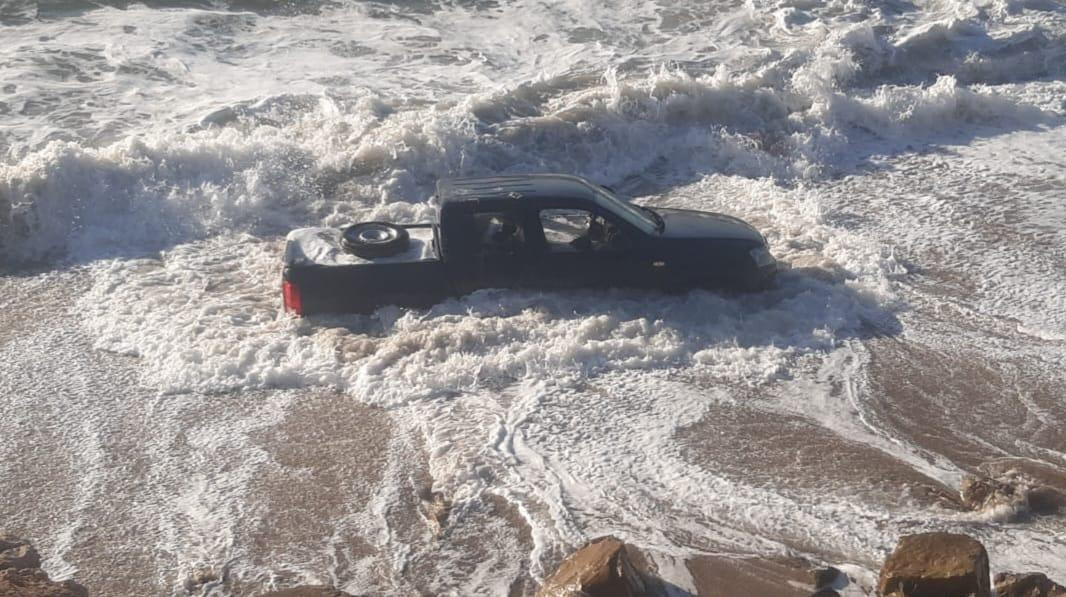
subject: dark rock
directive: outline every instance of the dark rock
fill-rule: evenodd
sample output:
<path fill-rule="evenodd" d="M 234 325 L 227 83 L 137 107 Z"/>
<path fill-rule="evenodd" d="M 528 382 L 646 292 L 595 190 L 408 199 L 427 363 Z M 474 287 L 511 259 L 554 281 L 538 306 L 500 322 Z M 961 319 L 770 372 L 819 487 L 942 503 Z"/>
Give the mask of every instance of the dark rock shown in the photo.
<path fill-rule="evenodd" d="M 4 535 L 0 537 L 0 596 L 7 597 L 86 597 L 88 593 L 84 587 L 72 581 L 56 582 L 51 580 L 45 572 L 40 569 L 40 557 L 37 551 L 26 541 Z"/>
<path fill-rule="evenodd" d="M 1038 467 L 1030 467 L 1030 470 L 1023 470 L 1017 467 L 1003 468 L 1007 465 L 997 467 L 988 465 L 984 475 L 969 477 L 964 480 L 960 488 L 961 501 L 967 507 L 976 511 L 1004 505 L 1019 513 L 1027 510 L 1036 514 L 1053 514 L 1066 507 L 1066 480 Z"/>
<path fill-rule="evenodd" d="M 978 509 L 983 506 L 984 502 L 999 489 L 1012 491 L 1010 487 L 1005 484 L 999 483 L 989 477 L 966 476 L 962 481 L 960 487 L 960 496 L 964 504 L 971 509 Z"/>
<path fill-rule="evenodd" d="M 1053 502 L 1058 501 L 1054 496 L 1066 498 L 1066 473 L 1061 468 L 1037 462 L 1023 458 L 1002 458 L 981 465 L 980 469 L 983 475 L 996 479 L 1008 481 L 1016 485 L 1024 485 L 1028 488 L 1039 488 L 1038 493 L 1052 498 Z M 1040 510 L 1040 505 L 1030 497 L 1030 506 L 1035 511 Z M 1058 507 L 1062 507 L 1066 502 L 1058 502 Z"/>
<path fill-rule="evenodd" d="M 352 597 L 349 593 L 343 592 L 331 587 L 307 585 L 263 593 L 260 597 Z"/>
<path fill-rule="evenodd" d="M 204 569 L 194 571 L 189 575 L 183 583 L 186 592 L 190 594 L 200 592 L 201 587 L 210 583 L 216 582 L 220 580 L 219 575 L 212 570 Z"/>
<path fill-rule="evenodd" d="M 813 586 L 817 589 L 832 586 L 842 574 L 837 568 L 831 567 L 818 568 L 811 570 Z"/>
<path fill-rule="evenodd" d="M 1016 573 L 1000 573 L 995 576 L 994 583 L 996 597 L 1066 597 L 1066 588 L 1050 580 L 1046 575 L 1039 573 L 1020 574 Z"/>
<path fill-rule="evenodd" d="M 0 537 L 0 570 L 10 569 L 40 568 L 40 557 L 37 551 L 27 542 L 23 540 L 13 538 L 5 535 Z"/>
<path fill-rule="evenodd" d="M 538 597 L 568 597 L 572 596 L 591 597 L 647 597 L 649 593 L 643 579 L 632 562 L 628 550 L 634 549 L 614 537 L 602 537 L 591 542 L 569 556 L 546 581 L 538 593 Z"/>
<path fill-rule="evenodd" d="M 4 597 L 88 597 L 88 593 L 85 588 L 72 581 L 57 582 L 50 580 L 47 574 L 38 568 L 11 569 L 0 570 L 0 594 Z"/>
<path fill-rule="evenodd" d="M 830 589 L 822 589 L 810 595 L 810 597 L 841 597 L 837 591 Z"/>
<path fill-rule="evenodd" d="M 1066 494 L 1052 487 L 1043 486 L 1030 489 L 1027 498 L 1030 511 L 1037 514 L 1053 514 L 1066 507 Z"/>
<path fill-rule="evenodd" d="M 925 533 L 902 537 L 895 550 L 882 566 L 879 583 L 879 594 L 886 597 L 991 597 L 991 588 L 989 584 L 989 564 L 986 550 L 981 543 L 965 535 L 946 533 Z"/>

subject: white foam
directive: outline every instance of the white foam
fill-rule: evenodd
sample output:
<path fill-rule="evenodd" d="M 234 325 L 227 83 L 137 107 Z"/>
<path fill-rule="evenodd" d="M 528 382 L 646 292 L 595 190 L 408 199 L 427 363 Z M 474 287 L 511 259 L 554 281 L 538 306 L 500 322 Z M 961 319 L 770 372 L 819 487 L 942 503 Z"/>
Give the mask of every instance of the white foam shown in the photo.
<path fill-rule="evenodd" d="M 169 393 L 328 385 L 392 410 L 399 428 L 424 438 L 434 480 L 458 503 L 474 503 L 485 490 L 502 495 L 526 516 L 534 533 L 530 568 L 540 576 L 545 559 L 600 532 L 616 532 L 668 551 L 675 533 L 692 533 L 740 551 L 774 551 L 781 546 L 762 537 L 788 532 L 786 521 L 806 517 L 808 527 L 871 525 L 870 513 L 855 513 L 846 503 L 826 502 L 812 509 L 770 491 L 701 472 L 680 460 L 671 436 L 680 428 L 698 420 L 712 404 L 737 400 L 726 391 L 709 393 L 663 379 L 676 369 L 749 387 L 772 384 L 838 354 L 869 322 L 891 317 L 893 300 L 885 282 L 895 265 L 879 251 L 825 225 L 808 192 L 714 176 L 660 200 L 667 205 L 710 208 L 727 201 L 733 211 L 767 219 L 764 229 L 776 253 L 788 260 L 815 252 L 851 271 L 851 282 L 815 277 L 801 270 L 784 274 L 780 289 L 760 296 L 730 297 L 699 291 L 680 296 L 634 291 L 552 293 L 483 291 L 421 311 L 403 313 L 386 307 L 372 317 L 354 316 L 311 321 L 280 316 L 277 293 L 281 244 L 235 234 L 177 246 L 154 259 L 112 261 L 97 266 L 97 284 L 79 304 L 101 348 L 140 356 L 145 383 Z M 655 484 L 684 512 L 673 525 L 652 524 L 657 498 L 632 494 L 632 510 L 605 500 L 605 487 L 627 494 Z M 550 412 L 582 423 L 570 431 L 536 422 Z M 639 472 L 629 457 L 648 447 L 663 446 L 647 454 Z M 735 497 L 710 507 L 704 499 L 708 492 Z M 876 552 L 877 542 L 841 547 Z M 380 547 L 395 555 L 404 551 L 387 540 Z M 517 384 L 520 389 L 499 394 L 491 389 Z"/>
<path fill-rule="evenodd" d="M 287 40 L 283 66 L 277 64 L 279 48 L 257 53 L 258 37 L 240 57 L 241 69 L 206 60 L 188 37 L 210 23 L 238 39 L 255 36 L 273 17 L 192 11 L 155 12 L 151 25 L 141 25 L 138 8 L 127 11 L 94 10 L 95 17 L 116 27 L 128 22 L 161 30 L 159 39 L 172 39 L 171 60 L 195 62 L 196 66 L 155 65 L 196 90 L 194 108 L 177 110 L 175 81 L 147 91 L 172 98 L 152 105 L 154 117 L 177 123 L 172 126 L 148 125 L 112 144 L 46 142 L 17 137 L 0 169 L 0 248 L 9 259 L 34 260 L 68 251 L 87 256 L 196 238 L 226 228 L 261 230 L 264 224 L 291 226 L 315 217 L 328 226 L 340 223 L 328 216 L 363 216 L 368 209 L 401 214 L 393 203 L 425 200 L 438 176 L 518 170 L 572 170 L 609 184 L 646 173 L 668 178 L 712 171 L 752 176 L 811 177 L 849 163 L 858 142 L 876 154 L 886 137 L 902 147 L 972 124 L 1033 127 L 1049 121 L 1050 114 L 1026 103 L 1014 90 L 961 85 L 976 82 L 967 54 L 1029 56 L 1042 74 L 1061 63 L 1062 39 L 1042 33 L 1037 24 L 1020 33 L 995 22 L 955 21 L 922 25 L 892 41 L 875 33 L 870 23 L 810 32 L 789 41 L 796 50 L 786 59 L 766 54 L 753 65 L 739 57 L 721 62 L 710 72 L 659 69 L 622 76 L 616 68 L 599 69 L 602 78 L 573 74 L 550 75 L 512 44 L 493 36 L 493 27 L 465 26 L 481 35 L 486 54 L 507 61 L 510 75 L 487 87 L 469 88 L 470 69 L 433 64 L 433 80 L 462 89 L 453 99 L 433 106 L 405 106 L 400 98 L 412 93 L 410 69 L 392 69 L 376 89 L 343 87 L 343 93 L 314 80 L 305 63 L 336 73 L 341 68 L 322 41 Z M 441 31 L 472 15 L 461 9 L 439 11 L 423 27 L 368 17 L 362 8 L 338 10 L 332 17 L 353 20 L 353 27 L 384 27 L 381 39 L 368 34 L 369 54 L 347 58 L 362 69 L 379 68 L 397 40 L 438 39 L 424 29 Z M 948 60 L 915 81 L 899 74 L 916 50 Z M 760 31 L 760 17 L 719 32 L 728 41 Z M 68 43 L 85 43 L 92 26 L 64 21 Z M 121 73 L 129 52 L 115 43 L 101 50 Z M 30 37 L 46 24 L 17 29 L 20 42 L 7 51 L 25 54 Z M 563 67 L 583 63 L 552 36 Z M 509 9 L 514 26 L 534 16 L 520 6 Z M 696 38 L 685 38 L 668 53 L 695 52 Z M 317 191 L 345 183 L 340 202 Z M 442 37 L 434 43 L 445 53 L 453 42 Z M 1017 73 L 1016 64 L 993 67 Z M 102 86 L 128 84 L 121 77 Z M 674 54 L 648 54 L 662 61 Z"/>
<path fill-rule="evenodd" d="M 657 550 L 670 563 L 709 549 L 781 555 L 808 544 L 852 555 L 854 575 L 872 587 L 866 566 L 881 559 L 900 533 L 955 526 L 982 536 L 999 566 L 1066 570 L 1053 539 L 1062 532 L 1053 520 L 1004 532 L 999 519 L 958 516 L 761 484 L 685 459 L 678 430 L 757 396 L 764 416 L 800 417 L 950 485 L 961 476 L 960 466 L 880 419 L 866 379 L 866 338 L 885 334 L 945 351 L 964 343 L 987 359 L 1025 358 L 1036 377 L 1061 369 L 1064 321 L 1061 214 L 1064 12 L 1040 0 L 919 4 L 792 0 L 667 6 L 626 0 L 606 8 L 586 3 L 408 4 L 294 7 L 259 5 L 258 12 L 211 9 L 94 8 L 77 18 L 44 17 L 4 28 L 0 78 L 16 86 L 0 88 L 0 259 L 84 263 L 94 282 L 75 307 L 98 349 L 135 356 L 141 383 L 160 393 L 160 437 L 186 432 L 176 413 L 183 401 L 262 389 L 279 403 L 322 385 L 388 409 L 395 427 L 384 478 L 366 507 L 338 521 L 331 555 L 345 529 L 357 529 L 381 555 L 324 572 L 293 565 L 299 578 L 345 582 L 351 592 L 404 593 L 424 589 L 402 574 L 424 547 L 383 520 L 402 499 L 406 461 L 425 448 L 436 488 L 452 496 L 459 519 L 491 494 L 505 497 L 530 524 L 534 548 L 526 563 L 505 532 L 488 532 L 499 555 L 464 579 L 438 578 L 434 592 L 499 594 L 527 566 L 536 577 L 574 545 L 608 531 Z M 298 226 L 336 226 L 364 219 L 424 221 L 434 212 L 426 201 L 440 176 L 550 170 L 582 174 L 666 206 L 723 211 L 752 221 L 791 270 L 770 294 L 738 298 L 697 291 L 676 297 L 633 291 L 551 293 L 483 291 L 413 313 L 385 307 L 373 315 L 300 320 L 281 315 L 278 285 L 284 233 Z M 266 464 L 246 434 L 279 419 L 272 402 L 253 426 L 221 417 L 190 438 L 213 465 L 197 474 L 174 460 L 165 441 L 154 443 L 147 459 L 173 498 L 152 500 L 134 514 L 162 522 L 159 574 L 163 584 L 201 564 L 243 566 L 248 481 Z M 49 571 L 69 575 L 77 564 L 63 559 L 101 488 L 92 425 L 86 423 L 77 516 L 51 539 L 59 548 Z M 930 268 L 956 274 L 965 291 L 948 297 L 917 284 Z M 1051 427 L 1055 413 L 1031 399 L 1026 410 Z M 106 421 L 114 407 L 94 404 L 88 412 Z M 968 327 L 939 326 L 929 312 Z M 667 575 L 688 587 L 678 564 Z M 268 573 L 240 568 L 242 579 Z M 1002 240 L 984 237 L 992 224 Z"/>

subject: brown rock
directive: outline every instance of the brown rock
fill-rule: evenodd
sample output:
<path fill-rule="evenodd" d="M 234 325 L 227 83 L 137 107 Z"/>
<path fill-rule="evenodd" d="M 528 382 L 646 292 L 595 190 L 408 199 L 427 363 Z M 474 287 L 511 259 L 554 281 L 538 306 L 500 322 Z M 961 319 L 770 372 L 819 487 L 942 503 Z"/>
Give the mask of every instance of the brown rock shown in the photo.
<path fill-rule="evenodd" d="M 263 593 L 260 597 L 352 597 L 349 593 L 343 592 L 331 587 L 307 585 Z"/>
<path fill-rule="evenodd" d="M 569 556 L 546 582 L 538 593 L 538 597 L 642 597 L 649 595 L 643 580 L 633 564 L 627 551 L 633 549 L 614 537 L 602 537 L 591 542 Z"/>
<path fill-rule="evenodd" d="M 451 501 L 447 499 L 443 493 L 431 491 L 428 488 L 421 491 L 419 497 L 421 501 L 421 511 L 427 522 L 434 531 L 438 535 L 442 532 L 447 522 L 452 506 Z"/>
<path fill-rule="evenodd" d="M 980 470 L 986 476 L 998 479 L 1005 479 L 1013 481 L 1021 480 L 1030 487 L 1045 487 L 1054 491 L 1060 495 L 1066 496 L 1066 473 L 1061 468 L 1037 462 L 1023 458 L 1004 458 L 981 464 Z"/>
<path fill-rule="evenodd" d="M 72 581 L 56 582 L 50 580 L 47 574 L 38 568 L 11 569 L 0 570 L 0 595 L 7 597 L 87 597 L 88 593 L 85 588 Z"/>
<path fill-rule="evenodd" d="M 1050 580 L 1046 575 L 1039 573 L 1020 574 L 1016 573 L 999 573 L 994 578 L 996 597 L 1066 597 L 1066 588 Z"/>
<path fill-rule="evenodd" d="M 1066 507 L 1066 479 L 1061 474 L 1030 463 L 1023 467 L 1019 462 L 1010 461 L 1001 463 L 992 463 L 982 466 L 983 476 L 967 477 L 960 486 L 960 496 L 964 505 L 971 509 L 978 510 L 1001 505 L 1008 505 L 1016 511 L 1021 512 L 1027 509 L 1034 514 L 1052 514 Z"/>
<path fill-rule="evenodd" d="M 0 570 L 11 569 L 40 568 L 40 557 L 37 551 L 26 541 L 6 536 L 0 536 Z"/>
<path fill-rule="evenodd" d="M 1025 503 L 1024 491 L 1019 491 L 1015 485 L 988 477 L 977 477 L 971 476 L 963 479 L 960 488 L 960 497 L 965 506 L 975 511 L 1003 505 L 1011 505 L 1016 507 Z"/>
<path fill-rule="evenodd" d="M 927 482 L 920 481 L 908 483 L 904 486 L 905 495 L 923 504 L 934 505 L 943 509 L 960 511 L 968 509 L 963 505 L 958 491 L 934 482 Z"/>
<path fill-rule="evenodd" d="M 895 550 L 883 565 L 879 582 L 879 593 L 885 597 L 991 597 L 991 589 L 989 585 L 989 564 L 986 550 L 981 543 L 965 535 L 946 533 L 925 533 L 902 537 Z"/>

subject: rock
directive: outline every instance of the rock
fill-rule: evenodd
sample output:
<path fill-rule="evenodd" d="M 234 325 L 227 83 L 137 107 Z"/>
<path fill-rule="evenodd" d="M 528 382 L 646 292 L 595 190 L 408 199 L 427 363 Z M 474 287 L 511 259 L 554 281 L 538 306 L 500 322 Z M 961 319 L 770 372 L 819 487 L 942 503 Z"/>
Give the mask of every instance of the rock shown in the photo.
<path fill-rule="evenodd" d="M 960 487 L 960 496 L 964 505 L 973 510 L 982 510 L 1005 506 L 1016 512 L 1029 511 L 1036 514 L 1053 514 L 1066 506 L 1066 489 L 1047 484 L 1025 472 L 1013 468 L 996 472 L 996 476 L 973 476 L 965 478 Z M 1062 483 L 1059 479 L 1050 480 Z"/>
<path fill-rule="evenodd" d="M 536 596 L 543 597 L 644 597 L 649 595 L 644 580 L 635 568 L 627 551 L 633 548 L 613 537 L 604 537 L 592 541 L 568 557 L 546 581 Z"/>
<path fill-rule="evenodd" d="M 1046 575 L 1039 573 L 1020 574 L 1016 573 L 998 573 L 994 580 L 996 597 L 1066 597 L 1066 588 L 1050 580 Z"/>
<path fill-rule="evenodd" d="M 810 597 L 840 597 L 839 593 L 832 589 L 822 589 L 810 595 Z"/>
<path fill-rule="evenodd" d="M 837 580 L 842 574 L 837 568 L 831 567 L 817 568 L 811 571 L 813 584 L 816 589 L 820 589 L 834 585 Z"/>
<path fill-rule="evenodd" d="M 348 593 L 343 592 L 331 587 L 307 585 L 263 593 L 260 597 L 353 597 Z"/>
<path fill-rule="evenodd" d="M 13 538 L 5 535 L 0 537 L 0 570 L 9 569 L 13 569 L 40 568 L 40 557 L 37 551 L 27 542 L 23 540 Z"/>
<path fill-rule="evenodd" d="M 212 570 L 206 569 L 199 569 L 191 573 L 184 581 L 183 585 L 187 593 L 191 594 L 200 592 L 201 587 L 210 583 L 219 581 L 220 579 L 218 574 Z"/>
<path fill-rule="evenodd" d="M 5 535 L 0 535 L 0 596 L 7 597 L 88 597 L 87 589 L 72 581 L 53 582 L 46 573 L 40 569 L 40 555 L 28 542 Z"/>
<path fill-rule="evenodd" d="M 986 550 L 981 543 L 965 535 L 946 533 L 925 533 L 904 536 L 882 567 L 879 583 L 879 593 L 885 597 L 992 597 L 989 582 L 989 563 Z"/>
<path fill-rule="evenodd" d="M 420 492 L 419 497 L 421 501 L 421 511 L 427 522 L 438 536 L 443 531 L 450 513 L 452 505 L 450 501 L 440 492 L 436 492 L 426 489 Z"/>
<path fill-rule="evenodd" d="M 1030 511 L 1037 514 L 1053 514 L 1066 507 L 1066 494 L 1052 487 L 1045 486 L 1041 486 L 1030 489 L 1027 496 Z"/>
<path fill-rule="evenodd" d="M 960 496 L 964 505 L 970 509 L 977 511 L 1006 506 L 1015 511 L 1021 511 L 1027 506 L 1026 502 L 1025 491 L 1014 484 L 1001 481 L 988 477 L 979 477 L 972 476 L 964 478 L 960 487 Z"/>
<path fill-rule="evenodd" d="M 50 580 L 47 574 L 38 568 L 30 568 L 18 569 L 11 568 L 0 571 L 0 595 L 7 597 L 88 597 L 88 593 L 85 588 L 72 581 L 57 582 Z"/>
<path fill-rule="evenodd" d="M 935 505 L 944 509 L 961 511 L 969 509 L 961 502 L 959 491 L 933 482 L 916 482 L 908 484 L 904 490 L 907 496 L 923 504 Z"/>
<path fill-rule="evenodd" d="M 1060 498 L 1066 498 L 1066 473 L 1059 467 L 1036 462 L 1023 458 L 1011 458 L 1007 457 L 984 463 L 979 467 L 982 474 L 991 478 L 1010 481 L 1016 485 L 1020 482 L 1030 488 L 1039 488 L 1039 493 Z M 1030 497 L 1030 504 L 1034 511 L 1040 510 Z M 1066 506 L 1066 502 L 1058 502 L 1058 507 Z"/>

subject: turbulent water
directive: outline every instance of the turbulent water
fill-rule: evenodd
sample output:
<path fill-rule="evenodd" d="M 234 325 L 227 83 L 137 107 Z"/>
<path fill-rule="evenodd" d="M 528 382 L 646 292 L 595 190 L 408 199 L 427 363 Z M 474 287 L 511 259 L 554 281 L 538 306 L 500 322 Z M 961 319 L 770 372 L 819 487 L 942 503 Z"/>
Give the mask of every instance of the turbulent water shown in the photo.
<path fill-rule="evenodd" d="M 1041 571 L 1066 584 L 1066 518 L 1008 503 L 972 513 L 951 506 L 965 474 L 1020 472 L 1028 482 L 1066 486 L 1066 9 L 1060 0 L 723 0 L 284 2 L 250 0 L 0 2 L 0 529 L 33 538 L 54 578 L 75 577 L 97 595 L 242 595 L 308 581 L 368 594 L 530 595 L 562 556 L 591 537 L 612 533 L 647 549 L 678 591 L 694 589 L 683 560 L 701 555 L 799 556 L 845 568 L 856 579 L 848 594 L 863 594 L 900 534 L 953 529 L 981 538 L 996 570 Z M 482 291 L 424 310 L 299 321 L 280 313 L 280 252 L 288 229 L 372 219 L 430 219 L 435 181 L 444 176 L 547 171 L 580 174 L 650 204 L 727 212 L 754 223 L 789 269 L 771 292 L 742 297 L 705 293 Z M 453 509 L 439 530 L 419 517 L 420 502 L 432 491 L 448 496 Z"/>

